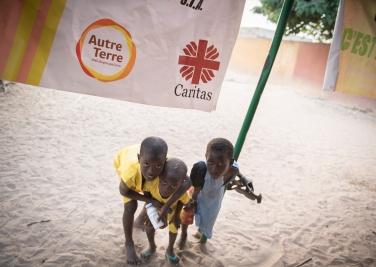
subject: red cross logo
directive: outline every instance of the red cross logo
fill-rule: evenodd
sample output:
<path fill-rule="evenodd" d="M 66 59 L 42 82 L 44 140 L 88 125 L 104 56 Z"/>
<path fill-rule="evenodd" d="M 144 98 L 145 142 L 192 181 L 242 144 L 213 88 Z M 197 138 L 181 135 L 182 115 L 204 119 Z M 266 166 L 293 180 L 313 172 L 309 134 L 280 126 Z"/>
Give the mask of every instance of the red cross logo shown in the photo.
<path fill-rule="evenodd" d="M 180 70 L 181 76 L 187 80 L 192 79 L 192 84 L 199 84 L 200 78 L 202 82 L 206 83 L 209 81 L 211 81 L 214 76 L 213 70 L 219 70 L 220 62 L 218 61 L 213 61 L 219 56 L 219 52 L 217 50 L 213 45 L 207 48 L 208 42 L 207 40 L 199 40 L 198 47 L 195 42 L 190 42 L 183 50 L 186 56 L 179 56 L 178 65 L 185 65 Z"/>

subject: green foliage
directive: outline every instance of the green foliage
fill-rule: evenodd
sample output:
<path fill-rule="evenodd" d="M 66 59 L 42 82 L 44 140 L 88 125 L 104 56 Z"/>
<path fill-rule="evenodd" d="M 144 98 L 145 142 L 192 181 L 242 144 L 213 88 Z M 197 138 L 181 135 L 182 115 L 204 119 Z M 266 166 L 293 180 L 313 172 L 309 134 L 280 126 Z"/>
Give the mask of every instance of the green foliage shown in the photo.
<path fill-rule="evenodd" d="M 332 38 L 339 2 L 339 0 L 295 0 L 293 7 L 288 20 L 285 35 L 296 34 L 301 32 L 310 35 L 319 41 L 328 40 Z M 269 21 L 277 23 L 284 1 L 285 0 L 260 0 L 262 6 L 256 6 L 251 10 L 255 13 L 265 15 Z"/>

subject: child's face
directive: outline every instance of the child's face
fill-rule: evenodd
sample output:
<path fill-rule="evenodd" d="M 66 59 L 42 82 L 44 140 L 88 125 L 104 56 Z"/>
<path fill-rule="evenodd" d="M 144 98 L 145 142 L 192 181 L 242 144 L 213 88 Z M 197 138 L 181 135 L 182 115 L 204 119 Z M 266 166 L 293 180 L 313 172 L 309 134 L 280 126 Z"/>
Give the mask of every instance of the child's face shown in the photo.
<path fill-rule="evenodd" d="M 166 160 L 166 156 L 164 155 L 152 156 L 146 154 L 148 153 L 143 153 L 143 155 L 138 154 L 138 161 L 140 165 L 141 172 L 144 179 L 148 181 L 152 181 L 156 179 L 161 173 L 163 170 L 164 165 Z"/>
<path fill-rule="evenodd" d="M 214 151 L 207 151 L 206 156 L 207 165 L 207 169 L 209 173 L 212 177 L 213 179 L 217 179 L 225 175 L 225 174 L 232 165 L 233 163 L 233 158 L 231 157 L 226 153 L 225 153 L 218 151 L 212 150 Z"/>
<path fill-rule="evenodd" d="M 158 185 L 159 191 L 161 195 L 163 198 L 167 198 L 174 194 L 180 186 L 182 184 L 184 177 L 178 177 L 176 173 L 165 171 L 160 176 Z"/>

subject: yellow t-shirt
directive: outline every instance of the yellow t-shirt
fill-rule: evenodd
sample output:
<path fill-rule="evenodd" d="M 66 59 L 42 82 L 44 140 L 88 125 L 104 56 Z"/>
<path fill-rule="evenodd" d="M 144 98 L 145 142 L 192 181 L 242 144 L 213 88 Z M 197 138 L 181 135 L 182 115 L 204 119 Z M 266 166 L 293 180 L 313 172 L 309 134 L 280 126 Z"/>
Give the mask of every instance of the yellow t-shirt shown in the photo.
<path fill-rule="evenodd" d="M 162 203 L 167 203 L 167 202 L 171 197 L 164 199 L 160 194 L 159 190 L 158 185 L 160 179 L 159 177 L 153 181 L 147 181 L 144 183 L 143 190 L 150 193 L 154 199 L 155 199 Z M 184 204 L 188 203 L 190 199 L 188 192 L 185 192 L 176 202 L 171 205 L 172 213 L 168 215 L 168 221 L 172 221 L 171 220 L 176 210 L 178 201 L 180 201 Z M 173 223 L 172 223 L 170 224 L 169 225 L 169 230 L 173 233 L 177 233 L 178 231 Z"/>
<path fill-rule="evenodd" d="M 119 178 L 126 184 L 128 188 L 137 192 L 142 192 L 142 176 L 140 168 L 140 164 L 138 163 L 138 159 L 137 155 L 140 150 L 140 144 L 136 144 L 134 145 L 128 146 L 120 150 L 115 156 L 113 165 L 116 171 Z M 125 203 L 131 200 L 129 198 L 123 197 L 124 203 Z"/>
<path fill-rule="evenodd" d="M 128 188 L 139 193 L 143 192 L 142 183 L 142 176 L 140 166 L 137 155 L 140 153 L 140 144 L 133 144 L 135 145 L 128 146 L 120 150 L 115 156 L 113 165 L 119 178 L 125 183 Z M 123 196 L 123 202 L 126 203 L 132 200 Z M 169 156 L 167 154 L 167 159 Z M 159 178 L 158 176 L 156 180 Z"/>

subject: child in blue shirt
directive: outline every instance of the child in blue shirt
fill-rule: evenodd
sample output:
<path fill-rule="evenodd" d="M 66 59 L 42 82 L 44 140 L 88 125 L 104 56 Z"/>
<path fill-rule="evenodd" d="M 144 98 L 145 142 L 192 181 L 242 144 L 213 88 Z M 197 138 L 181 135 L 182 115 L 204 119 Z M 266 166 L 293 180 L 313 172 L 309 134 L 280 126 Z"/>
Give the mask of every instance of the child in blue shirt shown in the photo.
<path fill-rule="evenodd" d="M 206 160 L 197 162 L 193 167 L 190 175 L 193 186 L 192 200 L 190 203 L 193 207 L 195 211 L 195 223 L 198 227 L 199 234 L 204 233 L 207 238 L 211 238 L 213 227 L 220 210 L 225 187 L 227 185 L 234 180 L 239 171 L 238 165 L 233 158 L 234 148 L 231 142 L 224 138 L 215 138 L 208 143 L 205 155 Z M 182 224 L 182 234 L 178 244 L 180 248 L 183 248 L 186 242 L 188 225 Z"/>

